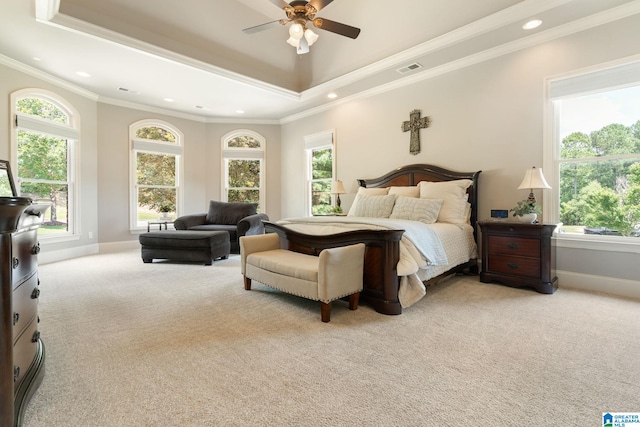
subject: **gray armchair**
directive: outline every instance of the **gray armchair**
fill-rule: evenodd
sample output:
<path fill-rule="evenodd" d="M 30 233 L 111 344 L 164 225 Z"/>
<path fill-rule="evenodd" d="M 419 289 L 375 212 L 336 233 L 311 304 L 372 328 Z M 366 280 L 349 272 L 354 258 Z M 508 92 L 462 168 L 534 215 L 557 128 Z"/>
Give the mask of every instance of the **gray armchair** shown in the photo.
<path fill-rule="evenodd" d="M 210 201 L 209 211 L 207 213 L 186 215 L 179 217 L 174 221 L 175 230 L 209 231 L 227 231 L 230 236 L 230 247 L 231 253 L 240 254 L 239 237 L 246 235 L 264 234 L 264 229 L 263 220 L 270 220 L 266 214 L 257 214 L 257 204 L 247 203 L 233 203 L 214 201 Z"/>

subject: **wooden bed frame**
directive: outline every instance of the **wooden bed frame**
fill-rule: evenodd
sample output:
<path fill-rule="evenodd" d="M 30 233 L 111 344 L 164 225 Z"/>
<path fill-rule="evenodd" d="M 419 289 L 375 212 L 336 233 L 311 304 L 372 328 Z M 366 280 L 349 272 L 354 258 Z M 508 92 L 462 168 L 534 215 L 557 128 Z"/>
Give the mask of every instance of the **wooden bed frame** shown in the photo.
<path fill-rule="evenodd" d="M 359 230 L 329 235 L 310 235 L 297 232 L 275 223 L 265 222 L 266 232 L 275 232 L 280 235 L 283 248 L 303 253 L 317 255 L 322 249 L 358 243 L 365 243 L 364 289 L 360 297 L 372 306 L 378 312 L 390 315 L 402 314 L 402 308 L 398 297 L 399 281 L 396 268 L 399 260 L 399 243 L 404 230 Z M 413 186 L 422 181 L 440 182 L 461 179 L 471 179 L 473 184 L 467 190 L 469 196 L 468 200 L 471 205 L 471 215 L 470 220 L 474 230 L 474 238 L 478 244 L 477 221 L 478 179 L 480 172 L 457 172 L 426 164 L 413 164 L 396 169 L 380 177 L 372 179 L 358 179 L 360 186 L 367 188 L 398 186 Z M 444 277 L 467 270 L 477 275 L 477 258 L 458 265 L 440 275 L 429 280 L 425 284 L 433 284 Z"/>

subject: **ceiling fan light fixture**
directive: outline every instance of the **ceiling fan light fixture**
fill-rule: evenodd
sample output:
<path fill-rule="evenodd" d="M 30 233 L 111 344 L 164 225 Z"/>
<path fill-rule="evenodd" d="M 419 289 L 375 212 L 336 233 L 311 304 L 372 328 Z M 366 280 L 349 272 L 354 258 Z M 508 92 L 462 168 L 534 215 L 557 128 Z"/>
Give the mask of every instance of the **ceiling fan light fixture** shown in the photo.
<path fill-rule="evenodd" d="M 320 37 L 310 29 L 306 29 L 304 32 L 304 36 L 307 41 L 309 46 L 313 45 L 318 39 Z"/>
<path fill-rule="evenodd" d="M 293 23 L 295 24 L 292 24 L 289 30 L 290 37 L 296 40 L 300 40 L 303 36 L 304 32 L 304 29 L 302 25 L 298 23 Z"/>
<path fill-rule="evenodd" d="M 295 39 L 291 37 L 286 42 L 297 49 L 298 48 L 300 44 L 300 40 Z"/>

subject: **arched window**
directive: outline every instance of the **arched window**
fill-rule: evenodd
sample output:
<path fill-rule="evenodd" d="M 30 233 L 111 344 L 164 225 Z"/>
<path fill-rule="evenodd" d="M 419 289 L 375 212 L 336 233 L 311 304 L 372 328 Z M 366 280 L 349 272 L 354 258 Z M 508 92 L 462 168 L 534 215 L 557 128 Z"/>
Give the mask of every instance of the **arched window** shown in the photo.
<path fill-rule="evenodd" d="M 131 230 L 146 229 L 149 222 L 173 219 L 181 213 L 182 195 L 181 179 L 183 146 L 182 142 L 183 136 L 181 132 L 171 125 L 165 122 L 157 120 L 143 120 L 130 125 L 130 134 L 131 154 L 130 158 L 131 206 Z"/>
<path fill-rule="evenodd" d="M 77 177 L 79 173 L 76 161 L 76 153 L 79 142 L 79 115 L 71 105 L 55 93 L 39 89 L 25 89 L 12 93 L 11 98 L 12 114 L 15 118 L 12 129 L 12 160 L 17 177 L 19 194 L 28 197 L 39 203 L 47 203 L 51 207 L 46 212 L 44 221 L 39 230 L 39 236 L 44 239 L 77 234 Z"/>
<path fill-rule="evenodd" d="M 223 163 L 222 190 L 222 200 L 230 202 L 239 202 L 258 203 L 258 211 L 264 212 L 265 206 L 265 163 L 266 141 L 264 137 L 257 133 L 249 130 L 236 130 L 225 135 L 222 139 L 222 159 Z"/>

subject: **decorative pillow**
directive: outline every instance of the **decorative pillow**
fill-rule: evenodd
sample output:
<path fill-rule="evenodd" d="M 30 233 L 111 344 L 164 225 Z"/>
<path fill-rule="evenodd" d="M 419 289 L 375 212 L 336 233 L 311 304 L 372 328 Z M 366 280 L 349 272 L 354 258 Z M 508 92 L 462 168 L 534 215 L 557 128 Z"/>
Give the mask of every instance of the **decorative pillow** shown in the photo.
<path fill-rule="evenodd" d="M 437 222 L 460 223 L 466 223 L 466 217 L 465 213 L 468 196 L 466 192 L 467 188 L 472 184 L 472 181 L 467 179 L 440 182 L 428 182 L 424 181 L 419 183 L 421 198 L 436 199 L 443 199 L 443 203 L 438 216 Z"/>
<path fill-rule="evenodd" d="M 352 205 L 347 215 L 348 216 L 355 216 L 356 206 L 360 196 L 364 195 L 369 196 L 376 196 L 387 195 L 389 190 L 390 189 L 386 187 L 382 188 L 371 188 L 359 187 L 356 196 Z"/>
<path fill-rule="evenodd" d="M 396 197 L 395 195 L 373 196 L 357 195 L 357 201 L 356 208 L 353 216 L 362 217 L 388 218 L 393 209 Z"/>
<path fill-rule="evenodd" d="M 419 221 L 429 224 L 436 222 L 440 210 L 443 203 L 443 199 L 430 199 L 399 196 L 396 201 L 391 214 L 388 218 L 397 219 L 403 219 Z"/>
<path fill-rule="evenodd" d="M 418 198 L 420 197 L 420 189 L 417 185 L 415 186 L 396 186 L 398 187 L 393 186 L 389 188 L 389 194 L 395 194 L 399 196 L 413 197 Z"/>
<path fill-rule="evenodd" d="M 245 203 L 231 202 L 231 203 L 215 201 L 210 201 L 209 210 L 206 217 L 206 223 L 210 224 L 233 225 L 237 225 L 243 218 L 257 213 L 257 208 L 258 204 L 254 203 Z"/>

